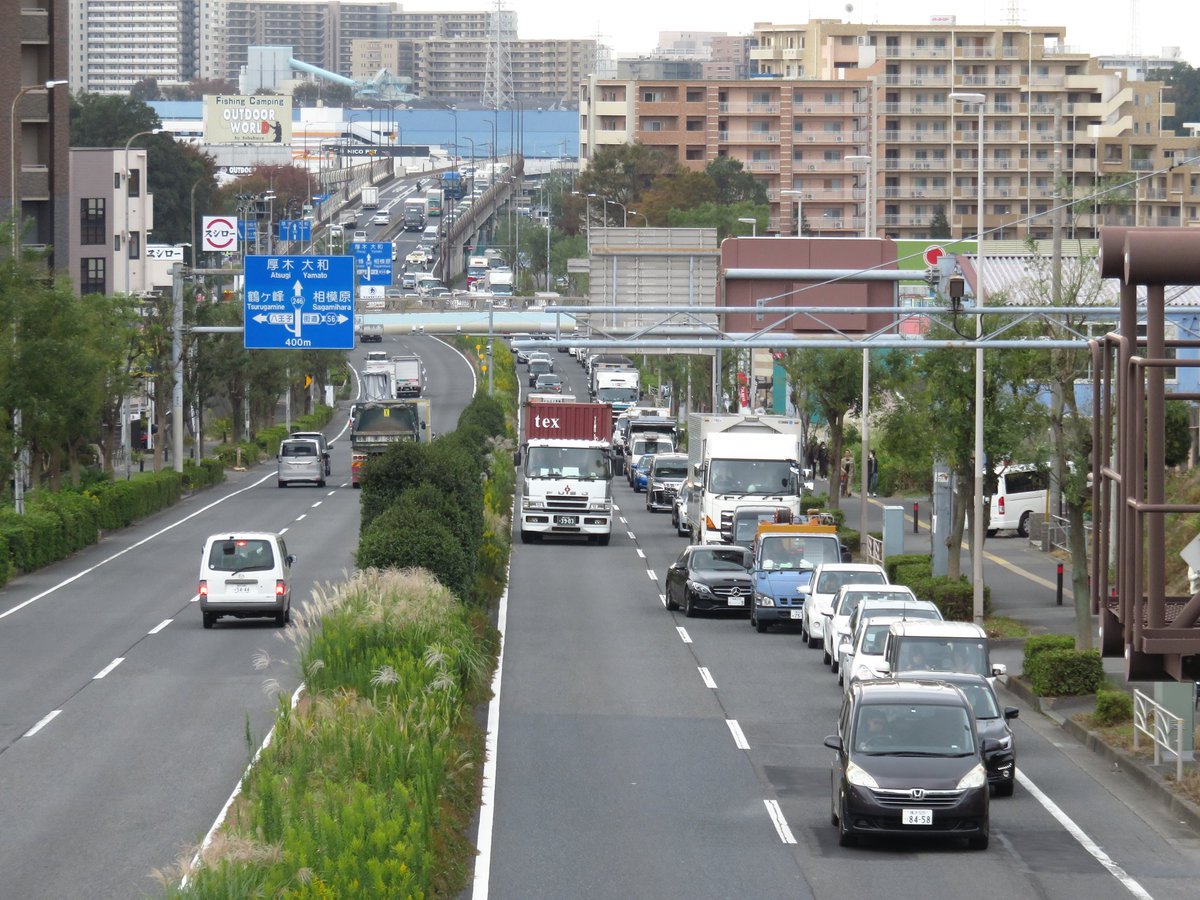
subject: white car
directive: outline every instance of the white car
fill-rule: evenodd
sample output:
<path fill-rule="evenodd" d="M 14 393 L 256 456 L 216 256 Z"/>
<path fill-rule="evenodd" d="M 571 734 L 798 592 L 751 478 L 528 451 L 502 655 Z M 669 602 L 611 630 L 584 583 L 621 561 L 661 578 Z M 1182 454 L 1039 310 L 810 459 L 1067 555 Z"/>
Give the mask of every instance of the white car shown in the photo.
<path fill-rule="evenodd" d="M 915 596 L 909 588 L 901 585 L 844 584 L 835 596 L 832 608 L 827 615 L 822 637 L 824 663 L 831 666 L 834 674 L 838 673 L 839 665 L 837 649 L 841 641 L 849 638 L 849 619 L 857 606 L 863 599 L 894 600 L 899 601 L 916 600 Z"/>
<path fill-rule="evenodd" d="M 821 645 L 825 628 L 831 617 L 834 597 L 843 585 L 852 583 L 881 585 L 887 583 L 886 575 L 881 567 L 875 564 L 853 563 L 822 563 L 815 568 L 810 581 L 809 593 L 803 607 L 802 628 L 802 638 L 811 649 Z"/>
<path fill-rule="evenodd" d="M 290 572 L 296 558 L 288 553 L 282 535 L 271 532 L 223 532 L 208 537 L 204 545 L 200 567 L 198 594 L 203 627 L 209 630 L 221 616 L 245 617 L 272 617 L 278 627 L 290 622 Z"/>
<path fill-rule="evenodd" d="M 878 668 L 884 659 L 883 655 L 884 649 L 891 624 L 903 620 L 898 617 L 879 616 L 862 620 L 858 628 L 852 637 L 852 649 L 848 656 L 849 661 L 843 668 L 842 682 L 845 694 L 849 694 L 853 682 L 874 680 L 879 677 Z"/>
<path fill-rule="evenodd" d="M 854 637 L 863 622 L 874 618 L 889 617 L 895 621 L 916 619 L 942 620 L 943 616 L 934 602 L 916 599 L 899 599 L 889 598 L 880 600 L 870 599 L 862 599 L 849 617 L 845 633 L 839 641 L 837 647 L 839 684 L 844 683 L 845 673 L 850 669 L 853 652 Z"/>
<path fill-rule="evenodd" d="M 390 225 L 390 214 L 386 211 L 380 211 L 373 215 L 371 222 L 374 225 Z"/>

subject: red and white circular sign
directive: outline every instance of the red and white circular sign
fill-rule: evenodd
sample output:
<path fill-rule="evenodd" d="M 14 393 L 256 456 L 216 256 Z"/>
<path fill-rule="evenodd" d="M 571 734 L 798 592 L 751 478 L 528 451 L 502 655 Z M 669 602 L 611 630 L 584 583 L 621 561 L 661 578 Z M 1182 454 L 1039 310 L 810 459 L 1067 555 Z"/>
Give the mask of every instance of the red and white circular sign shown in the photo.
<path fill-rule="evenodd" d="M 935 245 L 931 245 L 925 249 L 923 256 L 927 266 L 932 267 L 937 266 L 939 260 L 945 255 L 945 251 L 941 246 Z"/>
<path fill-rule="evenodd" d="M 228 216 L 204 216 L 202 222 L 203 233 L 201 249 L 206 252 L 228 252 L 237 250 L 238 231 L 236 219 Z"/>

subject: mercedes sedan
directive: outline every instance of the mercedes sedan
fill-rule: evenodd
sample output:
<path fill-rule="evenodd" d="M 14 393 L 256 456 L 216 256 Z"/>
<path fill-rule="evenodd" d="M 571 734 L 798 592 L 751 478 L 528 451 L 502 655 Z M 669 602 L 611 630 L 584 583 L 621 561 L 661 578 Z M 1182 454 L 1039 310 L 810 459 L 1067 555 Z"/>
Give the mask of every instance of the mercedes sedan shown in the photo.
<path fill-rule="evenodd" d="M 669 611 L 683 608 L 685 616 L 690 617 L 701 611 L 728 611 L 749 613 L 753 588 L 751 571 L 752 553 L 745 548 L 714 545 L 693 545 L 686 548 L 668 569 L 664 589 L 665 602 Z"/>

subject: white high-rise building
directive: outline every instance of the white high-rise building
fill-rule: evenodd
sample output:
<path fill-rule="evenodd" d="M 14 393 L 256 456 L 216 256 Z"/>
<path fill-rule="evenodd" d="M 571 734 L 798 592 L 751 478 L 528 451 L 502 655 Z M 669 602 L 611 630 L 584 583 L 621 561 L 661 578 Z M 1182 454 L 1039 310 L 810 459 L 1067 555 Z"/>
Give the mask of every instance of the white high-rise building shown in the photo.
<path fill-rule="evenodd" d="M 197 74 L 197 17 L 200 0 L 69 0 L 70 88 L 72 92 L 127 93 L 140 79 L 155 78 L 160 85 L 191 81 Z"/>

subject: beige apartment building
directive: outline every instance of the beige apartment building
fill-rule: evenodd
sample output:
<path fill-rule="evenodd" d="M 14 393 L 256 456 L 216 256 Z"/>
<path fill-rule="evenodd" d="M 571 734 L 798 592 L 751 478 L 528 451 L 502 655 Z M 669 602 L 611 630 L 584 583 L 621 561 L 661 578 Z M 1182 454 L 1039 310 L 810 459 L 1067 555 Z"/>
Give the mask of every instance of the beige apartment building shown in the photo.
<path fill-rule="evenodd" d="M 589 39 L 529 39 L 506 41 L 510 63 L 512 94 L 520 102 L 568 102 L 572 100 L 580 83 L 595 69 L 596 43 Z M 489 54 L 494 45 L 491 41 L 468 39 L 428 39 L 416 45 L 416 59 L 413 77 L 413 91 L 424 99 L 445 102 L 461 98 L 479 98 L 485 90 Z"/>
<path fill-rule="evenodd" d="M 766 185 L 771 204 L 771 230 L 794 235 L 802 218 L 809 233 L 924 238 L 940 209 L 956 237 L 976 232 L 978 179 L 982 157 L 985 232 L 994 239 L 1048 238 L 1056 199 L 1081 198 L 1118 180 L 1131 186 L 1105 195 L 1106 200 L 1073 206 L 1065 222 L 1074 236 L 1091 237 L 1104 224 L 1177 224 L 1200 220 L 1200 170 L 1190 161 L 1200 157 L 1200 139 L 1162 133 L 1161 122 L 1174 108 L 1162 100 L 1162 83 L 1128 80 L 1123 71 L 1102 68 L 1097 60 L 1066 45 L 1064 29 L 1014 26 L 958 27 L 948 20 L 926 26 L 885 26 L 814 20 L 806 25 L 757 25 L 750 54 L 759 76 L 745 81 L 643 82 L 589 80 L 580 88 L 582 158 L 604 145 L 632 141 L 664 147 L 683 165 L 699 169 L 718 156 L 733 156 Z"/>

